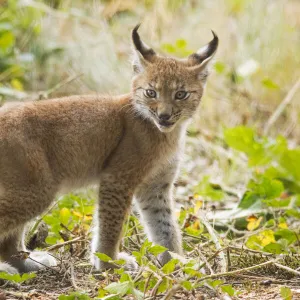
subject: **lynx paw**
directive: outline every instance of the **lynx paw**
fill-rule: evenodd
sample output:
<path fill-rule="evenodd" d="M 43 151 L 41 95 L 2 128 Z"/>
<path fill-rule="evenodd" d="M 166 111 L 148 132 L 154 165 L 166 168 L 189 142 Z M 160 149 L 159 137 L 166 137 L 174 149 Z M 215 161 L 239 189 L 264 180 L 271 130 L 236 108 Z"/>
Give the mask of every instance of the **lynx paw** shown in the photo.
<path fill-rule="evenodd" d="M 38 251 L 34 251 L 36 252 L 31 252 L 29 257 L 30 258 L 26 259 L 25 264 L 27 268 L 32 268 L 31 272 L 32 271 L 38 270 L 45 267 L 52 267 L 57 266 L 57 263 L 55 258 L 46 252 Z"/>
<path fill-rule="evenodd" d="M 158 256 L 158 260 L 162 267 L 163 266 L 167 263 L 167 262 L 171 260 L 172 258 L 169 252 L 167 251 L 166 251 L 162 253 Z"/>
<path fill-rule="evenodd" d="M 134 257 L 124 252 L 120 252 L 118 255 L 118 259 L 121 259 L 126 261 L 125 265 L 124 267 L 126 271 L 132 272 L 137 270 L 138 269 L 138 265 Z"/>
<path fill-rule="evenodd" d="M 18 273 L 18 270 L 12 266 L 7 263 L 0 263 L 0 273 L 3 272 L 9 273 L 10 274 L 14 274 Z"/>
<path fill-rule="evenodd" d="M 28 258 L 15 260 L 10 262 L 18 271 L 20 273 L 25 273 L 30 272 L 37 271 L 43 268 L 48 267 L 56 266 L 57 264 L 55 258 L 46 252 L 43 252 L 37 251 L 35 252 L 31 252 Z"/>

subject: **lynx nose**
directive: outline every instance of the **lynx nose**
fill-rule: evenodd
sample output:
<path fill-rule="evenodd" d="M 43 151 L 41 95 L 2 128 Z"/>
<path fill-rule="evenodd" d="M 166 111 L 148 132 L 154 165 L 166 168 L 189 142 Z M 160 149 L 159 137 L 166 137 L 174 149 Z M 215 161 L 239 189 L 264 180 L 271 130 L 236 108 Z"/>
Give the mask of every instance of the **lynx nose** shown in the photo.
<path fill-rule="evenodd" d="M 163 121 L 168 121 L 170 119 L 171 115 L 169 114 L 164 113 L 159 115 L 158 114 L 159 119 Z"/>

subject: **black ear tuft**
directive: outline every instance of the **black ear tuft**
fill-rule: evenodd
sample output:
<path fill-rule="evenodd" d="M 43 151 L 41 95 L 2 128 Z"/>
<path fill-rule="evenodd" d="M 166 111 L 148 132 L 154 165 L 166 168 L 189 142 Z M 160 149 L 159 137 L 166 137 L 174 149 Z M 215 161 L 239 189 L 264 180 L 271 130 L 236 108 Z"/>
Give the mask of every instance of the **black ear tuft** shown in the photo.
<path fill-rule="evenodd" d="M 140 38 L 139 33 L 138 35 L 138 30 L 141 24 L 137 24 L 132 31 L 132 40 L 136 50 L 140 52 L 141 54 L 146 60 L 151 61 L 154 56 L 156 55 L 155 51 L 146 45 Z"/>
<path fill-rule="evenodd" d="M 138 35 L 138 30 L 141 25 L 141 23 L 140 23 L 136 25 L 132 31 L 132 37 L 133 43 L 135 47 L 139 52 L 142 47 L 142 46 L 139 34 Z"/>
<path fill-rule="evenodd" d="M 201 48 L 195 53 L 189 56 L 189 58 L 188 58 L 192 65 L 200 64 L 205 60 L 211 57 L 216 53 L 218 46 L 219 42 L 219 39 L 215 32 L 212 29 L 213 39 L 205 46 Z"/>

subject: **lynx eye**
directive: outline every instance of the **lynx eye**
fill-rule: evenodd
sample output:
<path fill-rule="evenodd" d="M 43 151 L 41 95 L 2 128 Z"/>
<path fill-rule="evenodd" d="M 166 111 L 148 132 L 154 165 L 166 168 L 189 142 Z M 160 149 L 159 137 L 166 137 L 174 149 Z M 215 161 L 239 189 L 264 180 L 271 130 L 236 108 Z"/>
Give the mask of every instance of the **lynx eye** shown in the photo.
<path fill-rule="evenodd" d="M 185 91 L 178 91 L 177 93 L 176 91 L 175 98 L 176 100 L 180 100 L 187 99 L 189 97 L 189 93 Z"/>
<path fill-rule="evenodd" d="M 154 90 L 150 89 L 146 89 L 145 91 L 145 95 L 150 98 L 156 98 L 156 92 Z"/>

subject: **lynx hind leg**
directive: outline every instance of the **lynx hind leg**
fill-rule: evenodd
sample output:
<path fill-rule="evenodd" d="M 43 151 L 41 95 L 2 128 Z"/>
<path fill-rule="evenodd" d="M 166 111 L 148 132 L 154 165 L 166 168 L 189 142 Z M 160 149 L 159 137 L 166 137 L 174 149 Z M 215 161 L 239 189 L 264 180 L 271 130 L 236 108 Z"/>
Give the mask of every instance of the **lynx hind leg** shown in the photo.
<path fill-rule="evenodd" d="M 174 213 L 172 194 L 173 181 L 167 176 L 156 178 L 150 182 L 141 186 L 138 191 L 135 198 L 136 202 L 141 218 L 141 222 L 143 225 L 150 241 L 163 246 L 176 253 L 182 254 L 182 243 L 180 229 L 175 216 Z M 171 256 L 167 250 L 159 256 L 159 262 L 163 265 L 171 259 Z"/>
<path fill-rule="evenodd" d="M 28 259 L 20 256 L 20 251 L 27 251 L 24 244 L 24 230 L 25 224 L 33 218 L 39 215 L 51 202 L 48 190 L 43 190 L 43 188 L 37 188 L 38 192 L 31 191 L 24 187 L 21 191 L 25 190 L 24 195 L 18 195 L 18 191 L 10 192 L 6 191 L 6 194 L 0 197 L 0 261 L 6 264 L 1 265 L 3 269 L 12 272 L 16 270 L 21 273 L 35 271 L 45 267 L 46 266 L 53 266 L 57 264 L 54 258 L 48 254 L 43 252 L 31 252 Z"/>
<path fill-rule="evenodd" d="M 123 225 L 124 223 L 131 204 L 132 196 L 129 192 L 128 185 L 117 180 L 109 179 L 111 180 L 102 180 L 99 195 L 99 203 L 94 217 L 95 223 L 92 245 L 91 261 L 95 268 L 99 270 L 115 268 L 116 266 L 107 262 L 102 261 L 95 256 L 96 252 L 105 254 L 114 259 L 123 259 L 126 261 L 125 268 L 130 271 L 136 269 L 137 265 L 134 258 L 125 253 L 118 253 L 119 249 Z"/>
<path fill-rule="evenodd" d="M 0 242 L 0 257 L 5 262 L 0 264 L 0 270 L 1 268 L 1 264 L 4 270 L 10 273 L 16 273 L 16 269 L 18 273 L 23 273 L 35 271 L 45 267 L 57 266 L 56 261 L 54 257 L 45 252 L 36 251 L 30 253 L 28 258 L 22 257 L 21 251 L 26 251 L 23 240 L 23 231 L 16 231 L 3 238 Z"/>

